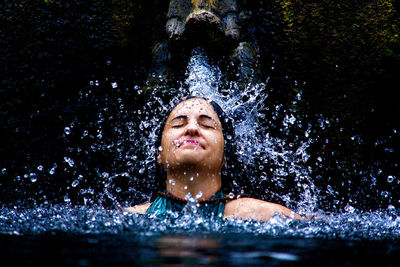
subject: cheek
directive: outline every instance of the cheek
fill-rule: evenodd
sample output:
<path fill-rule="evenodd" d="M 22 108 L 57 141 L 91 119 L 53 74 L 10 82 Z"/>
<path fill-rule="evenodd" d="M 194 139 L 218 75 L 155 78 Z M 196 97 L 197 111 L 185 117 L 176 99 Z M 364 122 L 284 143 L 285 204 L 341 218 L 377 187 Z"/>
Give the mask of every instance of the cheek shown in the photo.
<path fill-rule="evenodd" d="M 169 154 L 174 152 L 177 148 L 176 144 L 174 142 L 175 139 L 174 139 L 173 135 L 169 134 L 165 134 L 162 136 L 161 147 L 162 145 L 162 150 L 160 154 L 165 158 L 165 156 L 168 156 Z"/>
<path fill-rule="evenodd" d="M 222 137 L 219 143 L 220 145 L 221 154 L 224 154 L 224 149 L 225 151 L 224 146 L 224 140 Z"/>
<path fill-rule="evenodd" d="M 216 136 L 215 138 L 214 136 L 213 143 L 214 149 L 220 153 L 223 153 L 224 149 L 224 141 L 223 136 Z"/>

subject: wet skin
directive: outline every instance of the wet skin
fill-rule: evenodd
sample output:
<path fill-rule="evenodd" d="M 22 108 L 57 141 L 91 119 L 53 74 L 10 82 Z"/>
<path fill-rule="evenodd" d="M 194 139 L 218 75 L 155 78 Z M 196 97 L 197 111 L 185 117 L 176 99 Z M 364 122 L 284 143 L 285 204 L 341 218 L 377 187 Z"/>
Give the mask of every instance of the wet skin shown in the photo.
<path fill-rule="evenodd" d="M 191 98 L 180 103 L 175 107 L 167 119 L 162 135 L 161 146 L 161 151 L 156 161 L 163 166 L 167 173 L 167 191 L 171 194 L 182 199 L 189 193 L 193 196 L 201 195 L 200 199 L 208 199 L 220 189 L 221 185 L 221 179 L 220 174 L 224 159 L 224 141 L 221 124 L 217 115 L 210 104 L 206 100 L 199 98 Z"/>
<path fill-rule="evenodd" d="M 224 141 L 221 124 L 217 115 L 210 104 L 206 100 L 195 98 L 181 102 L 170 114 L 166 122 L 162 136 L 162 150 L 158 158 L 158 163 L 163 165 L 167 171 L 181 168 L 184 164 L 188 168 L 202 168 L 206 167 L 211 174 L 220 171 L 222 166 L 224 149 Z"/>

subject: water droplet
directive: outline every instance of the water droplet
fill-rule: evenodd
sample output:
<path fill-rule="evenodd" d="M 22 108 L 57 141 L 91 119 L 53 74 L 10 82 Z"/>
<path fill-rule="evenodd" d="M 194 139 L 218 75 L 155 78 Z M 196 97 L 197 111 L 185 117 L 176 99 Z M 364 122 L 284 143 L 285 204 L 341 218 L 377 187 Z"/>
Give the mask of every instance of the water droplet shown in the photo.
<path fill-rule="evenodd" d="M 71 130 L 68 126 L 64 128 L 64 133 L 67 135 L 71 134 Z"/>
<path fill-rule="evenodd" d="M 159 146 L 158 149 L 160 152 L 163 150 L 162 146 Z"/>
<path fill-rule="evenodd" d="M 5 175 L 7 171 L 6 167 L 5 169 L 4 167 L 1 172 L 1 174 Z"/>
<path fill-rule="evenodd" d="M 392 183 L 394 179 L 395 178 L 391 175 L 390 174 L 387 178 L 387 182 L 390 183 Z"/>
<path fill-rule="evenodd" d="M 174 145 L 178 147 L 179 147 L 180 144 L 179 140 L 173 140 Z"/>
<path fill-rule="evenodd" d="M 65 160 L 66 164 L 67 162 L 70 167 L 74 167 L 74 163 L 73 159 L 72 159 L 68 157 L 64 157 L 64 162 Z"/>
<path fill-rule="evenodd" d="M 43 166 L 41 165 L 40 164 L 37 168 L 37 170 L 42 171 L 43 170 Z"/>
<path fill-rule="evenodd" d="M 202 191 L 199 191 L 197 195 L 196 194 L 196 199 L 198 199 L 202 197 L 203 193 Z"/>
<path fill-rule="evenodd" d="M 49 174 L 52 175 L 55 173 L 55 169 L 57 168 L 54 167 L 49 170 Z"/>
<path fill-rule="evenodd" d="M 29 175 L 30 181 L 34 183 L 35 182 L 37 181 L 37 174 L 35 173 L 30 173 Z"/>
<path fill-rule="evenodd" d="M 145 168 L 141 168 L 139 171 L 140 174 L 143 174 L 145 172 Z"/>
<path fill-rule="evenodd" d="M 382 191 L 381 193 L 381 197 L 382 196 L 386 198 L 390 196 L 390 193 L 387 191 Z"/>
<path fill-rule="evenodd" d="M 387 208 L 390 212 L 395 212 L 396 210 L 396 208 L 392 205 L 389 204 Z"/>
<path fill-rule="evenodd" d="M 169 182 L 170 184 L 174 186 L 176 183 L 174 179 L 170 179 Z"/>
<path fill-rule="evenodd" d="M 235 194 L 232 192 L 231 191 L 228 195 L 229 198 L 232 199 L 235 197 Z"/>
<path fill-rule="evenodd" d="M 67 203 L 71 201 L 71 199 L 67 196 L 69 195 L 65 195 L 63 198 L 65 203 L 66 201 Z"/>
<path fill-rule="evenodd" d="M 71 185 L 72 187 L 76 187 L 79 183 L 79 181 L 78 180 L 74 180 Z"/>
<path fill-rule="evenodd" d="M 345 211 L 349 213 L 353 213 L 355 210 L 356 209 L 352 206 L 348 204 L 347 204 L 345 208 Z"/>

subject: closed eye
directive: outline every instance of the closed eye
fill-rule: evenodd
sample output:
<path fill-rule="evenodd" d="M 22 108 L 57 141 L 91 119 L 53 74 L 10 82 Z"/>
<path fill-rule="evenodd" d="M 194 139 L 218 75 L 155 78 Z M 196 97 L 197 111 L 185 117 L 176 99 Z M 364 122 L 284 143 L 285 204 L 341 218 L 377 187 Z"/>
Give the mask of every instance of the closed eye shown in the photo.
<path fill-rule="evenodd" d="M 215 127 L 216 126 L 205 123 L 201 123 L 200 125 L 205 128 L 210 128 L 215 129 Z"/>
<path fill-rule="evenodd" d="M 215 129 L 217 128 L 217 124 L 215 120 L 209 116 L 204 114 L 203 114 L 199 116 L 197 123 L 202 127 L 206 129 Z M 169 124 L 171 128 L 179 128 L 185 126 L 188 122 L 188 116 L 184 115 L 179 115 L 171 120 Z"/>
<path fill-rule="evenodd" d="M 183 115 L 179 115 L 181 116 L 178 116 L 171 120 L 172 121 L 168 124 L 170 124 L 172 128 L 178 128 L 184 126 L 185 122 L 186 120 L 187 122 L 187 116 Z"/>
<path fill-rule="evenodd" d="M 199 120 L 199 124 L 204 127 L 207 128 L 211 128 L 216 129 L 217 124 L 216 123 L 214 119 L 207 115 L 201 115 Z"/>

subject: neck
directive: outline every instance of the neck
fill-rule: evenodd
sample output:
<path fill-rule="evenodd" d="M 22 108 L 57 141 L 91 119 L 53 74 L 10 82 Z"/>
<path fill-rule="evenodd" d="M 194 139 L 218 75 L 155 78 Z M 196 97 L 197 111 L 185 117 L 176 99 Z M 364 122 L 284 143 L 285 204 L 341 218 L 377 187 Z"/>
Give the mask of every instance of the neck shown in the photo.
<path fill-rule="evenodd" d="M 167 191 L 172 195 L 179 198 L 185 199 L 189 192 L 192 197 L 198 200 L 207 200 L 211 198 L 221 187 L 221 175 L 220 171 L 211 172 L 210 170 L 199 170 L 195 168 L 182 167 L 182 168 L 172 170 L 168 170 L 167 175 Z M 202 195 L 197 198 L 198 195 Z"/>

